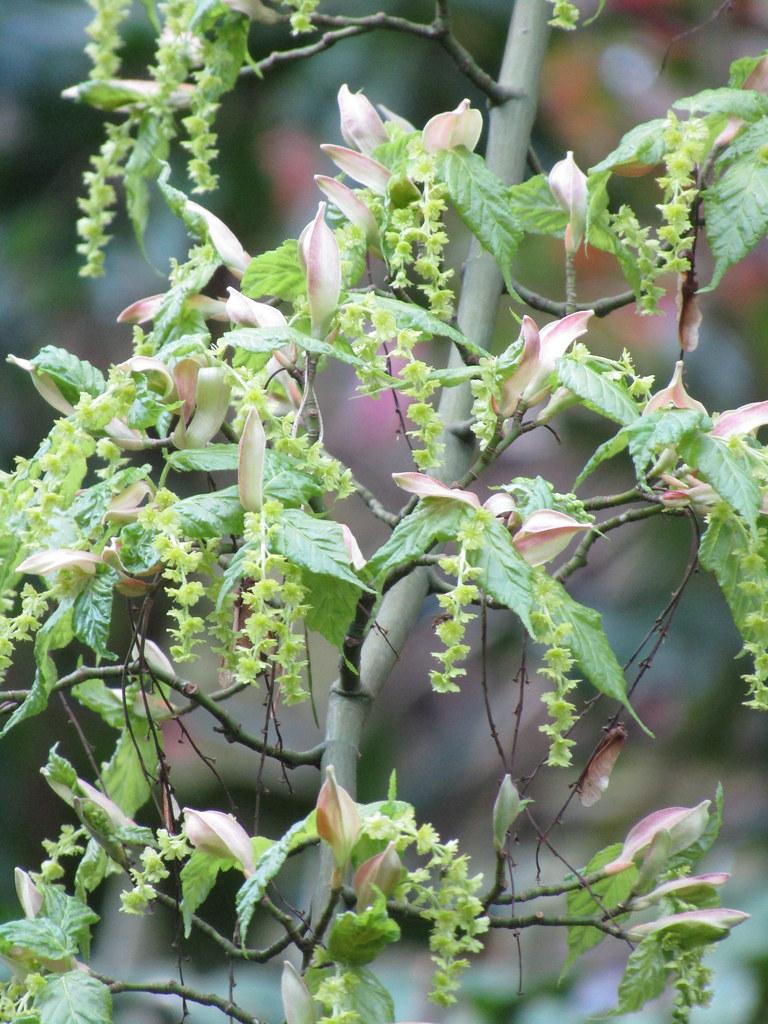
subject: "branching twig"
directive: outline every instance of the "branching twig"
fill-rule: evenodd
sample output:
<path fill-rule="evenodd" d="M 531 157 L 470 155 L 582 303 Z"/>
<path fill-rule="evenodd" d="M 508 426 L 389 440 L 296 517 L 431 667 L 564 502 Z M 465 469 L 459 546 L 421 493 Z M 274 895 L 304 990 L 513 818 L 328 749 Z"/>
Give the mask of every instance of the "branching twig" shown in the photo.
<path fill-rule="evenodd" d="M 172 996 L 203 1006 L 213 1007 L 243 1024 L 259 1024 L 258 1018 L 242 1009 L 239 1005 L 210 993 L 200 991 L 173 980 L 162 982 L 143 982 L 135 983 L 116 980 L 91 970 L 91 975 L 108 986 L 112 994 L 129 993 L 141 993 Z"/>

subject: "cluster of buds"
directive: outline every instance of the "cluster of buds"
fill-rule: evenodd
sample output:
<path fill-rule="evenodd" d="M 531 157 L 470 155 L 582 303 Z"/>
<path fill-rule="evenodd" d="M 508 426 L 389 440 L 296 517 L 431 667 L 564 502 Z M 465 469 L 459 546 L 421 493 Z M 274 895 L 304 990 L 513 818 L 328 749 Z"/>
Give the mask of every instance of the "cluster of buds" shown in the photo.
<path fill-rule="evenodd" d="M 501 519 L 512 533 L 512 543 L 528 564 L 535 566 L 546 564 L 562 552 L 577 534 L 592 529 L 591 523 L 582 522 L 567 514 L 556 510 L 544 509 L 533 512 L 521 522 L 513 497 L 505 492 L 492 495 L 482 505 L 477 495 L 472 492 L 449 486 L 427 475 L 413 472 L 393 473 L 393 480 L 401 489 L 427 500 L 446 501 L 457 501 L 477 509 L 484 508 L 494 516 Z"/>

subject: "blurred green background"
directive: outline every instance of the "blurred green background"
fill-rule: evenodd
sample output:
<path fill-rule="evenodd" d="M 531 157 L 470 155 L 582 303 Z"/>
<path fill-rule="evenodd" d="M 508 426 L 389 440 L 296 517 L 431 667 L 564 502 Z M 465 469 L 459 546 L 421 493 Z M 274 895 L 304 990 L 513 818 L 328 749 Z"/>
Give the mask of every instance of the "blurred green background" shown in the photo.
<path fill-rule="evenodd" d="M 64 345 L 103 368 L 127 355 L 131 331 L 114 323 L 118 311 L 136 298 L 162 290 L 169 257 L 185 253 L 185 235 L 157 197 L 143 261 L 122 212 L 117 220 L 104 279 L 86 282 L 77 275 L 75 220 L 81 174 L 101 138 L 102 114 L 61 100 L 60 91 L 88 75 L 83 33 L 91 12 L 81 0 L 4 0 L 0 6 L 0 350 L 29 358 L 44 344 Z M 734 872 L 723 901 L 754 916 L 709 958 L 717 970 L 715 1003 L 693 1015 L 697 1024 L 763 1024 L 768 1018 L 768 735 L 765 718 L 744 709 L 737 638 L 725 605 L 707 577 L 696 576 L 637 698 L 640 714 L 657 735 L 653 742 L 633 728 L 606 796 L 589 811 L 574 803 L 555 837 L 569 860 L 580 864 L 651 810 L 710 797 L 720 779 L 726 794 L 724 833 L 704 867 Z M 219 122 L 221 189 L 202 201 L 226 220 L 253 254 L 297 234 L 317 207 L 313 173 L 333 173 L 317 143 L 340 141 L 335 94 L 343 81 L 420 125 L 466 96 L 483 109 L 483 101 L 440 50 L 403 35 L 375 33 L 343 43 L 311 60 L 280 67 L 262 81 L 249 78 L 225 101 Z M 726 82 L 729 61 L 768 47 L 768 5 L 758 0 L 721 5 L 717 0 L 609 0 L 599 21 L 581 33 L 552 35 L 533 143 L 547 168 L 571 148 L 583 169 L 597 162 L 633 124 L 664 114 L 675 97 Z M 361 761 L 361 799 L 381 798 L 391 768 L 397 767 L 400 793 L 446 836 L 459 836 L 478 870 L 490 870 L 489 821 L 501 767 L 487 733 L 475 659 L 461 695 L 435 697 L 426 685 L 435 603 L 427 605 L 368 728 Z M 627 951 L 621 944 L 604 942 L 557 988 L 566 937 L 554 929 L 530 930 L 522 935 L 522 980 L 512 935 L 493 934 L 486 954 L 467 975 L 460 1005 L 447 1013 L 426 1005 L 429 960 L 416 946 L 400 945 L 383 961 L 379 973 L 395 994 L 399 1019 L 489 1024 L 577 1024 L 611 1005 Z M 689 389 L 712 410 L 768 397 L 768 247 L 763 243 L 704 300 L 701 345 L 686 361 Z M 599 607 L 620 661 L 634 649 L 684 575 L 690 541 L 683 521 L 640 523 L 596 546 L 589 566 L 574 582 L 574 595 Z M 53 742 L 87 773 L 75 734 L 55 702 L 45 716 L 26 723 L 2 743 L 0 916 L 14 918 L 13 866 L 36 867 L 43 837 L 55 834 L 65 812 L 37 772 Z M 393 505 L 398 500 L 388 473 L 410 467 L 390 402 L 352 399 L 351 380 L 343 375 L 320 381 L 329 448 Z M 105 893 L 94 961 L 107 972 L 168 977 L 175 961 L 173 921 L 160 913 L 148 922 L 118 915 L 114 887 Z M 590 414 L 578 411 L 555 424 L 562 443 L 545 430 L 532 433 L 507 453 L 488 483 L 539 473 L 565 491 L 607 427 Z M 593 348 L 614 356 L 627 346 L 640 369 L 666 383 L 677 356 L 673 295 L 658 318 L 640 318 L 626 308 L 589 331 Z M 20 371 L 4 364 L 0 376 L 1 468 L 10 468 L 14 454 L 31 455 L 51 423 L 51 413 Z M 497 613 L 489 625 L 491 699 L 504 743 L 511 742 L 521 637 L 510 617 Z M 454 0 L 455 31 L 485 68 L 498 68 L 511 4 L 506 0 Z M 295 775 L 293 796 L 277 773 L 267 771 L 261 830 L 272 837 L 315 802 L 317 774 L 304 768 Z M 253 811 L 255 764 L 192 719 L 196 737 L 224 774 L 246 822 Z M 181 803 L 227 808 L 222 792 L 185 743 L 167 732 Z M 526 284 L 559 299 L 563 284 L 559 243 L 535 239 L 520 254 L 516 274 Z M 237 967 L 238 1000 L 269 1020 L 278 1018 L 277 967 Z M 616 268 L 604 254 L 591 250 L 579 257 L 579 296 L 583 301 L 623 289 Z M 516 770 L 522 775 L 538 763 L 545 750 L 535 678 L 528 695 Z M 532 791 L 539 820 L 548 822 L 563 801 L 575 772 L 541 772 Z M 129 29 L 124 74 L 140 77 L 153 49 L 150 28 L 139 4 Z M 180 1018 L 172 1002 L 121 999 L 116 1021 L 165 1022 Z M 352 525 L 366 555 L 384 535 L 353 497 L 333 512 Z M 185 946 L 187 980 L 224 987 L 227 965 L 215 957 L 200 961 L 196 943 Z M 613 196 L 652 216 L 655 193 L 650 179 L 625 179 Z M 288 741 L 308 745 L 318 738 L 308 711 L 283 715 Z M 253 26 L 250 51 L 257 58 L 291 42 L 282 31 Z M 317 687 L 325 690 L 334 672 L 334 655 L 317 640 L 312 649 Z M 533 883 L 532 835 L 520 828 L 517 885 Z M 629 482 L 620 468 L 596 478 L 582 493 L 606 493 Z M 602 722 L 597 710 L 578 735 L 577 764 L 589 752 Z M 306 898 L 313 878 L 296 870 L 282 891 L 294 903 Z M 430 3 L 382 3 L 387 12 L 430 20 Z M 203 660 L 188 673 L 203 686 L 215 685 L 215 663 Z M 264 709 L 253 694 L 237 710 L 256 729 Z M 326 1 L 322 10 L 370 14 L 373 4 Z M 99 756 L 108 756 L 110 738 L 87 720 Z M 225 894 L 211 912 L 223 928 L 232 928 Z M 501 309 L 497 343 L 506 345 L 515 326 Z M 556 882 L 562 868 L 545 853 L 542 880 Z M 666 1021 L 670 1014 L 664 1002 L 643 1012 L 646 1022 Z M 9 685 L 26 685 L 30 664 L 22 658 Z M 453 256 L 459 269 L 467 242 L 459 228 Z M 204 1022 L 218 1017 L 196 1008 L 191 1019 Z M 708 280 L 707 256 L 701 258 L 700 279 Z M 173 180 L 184 187 L 180 161 Z"/>

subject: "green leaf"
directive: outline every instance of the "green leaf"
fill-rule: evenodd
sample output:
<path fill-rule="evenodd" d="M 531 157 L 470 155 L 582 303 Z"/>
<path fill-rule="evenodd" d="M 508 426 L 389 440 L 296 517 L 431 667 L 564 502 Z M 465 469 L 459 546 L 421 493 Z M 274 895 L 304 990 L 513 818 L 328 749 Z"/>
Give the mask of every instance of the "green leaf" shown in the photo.
<path fill-rule="evenodd" d="M 151 468 L 148 464 L 140 467 L 129 467 L 111 475 L 109 479 L 84 489 L 78 493 L 69 509 L 69 513 L 84 531 L 88 532 L 101 525 L 102 519 L 113 496 L 132 484 L 144 479 L 149 475 Z"/>
<path fill-rule="evenodd" d="M 219 871 L 232 867 L 235 863 L 232 859 L 221 858 L 200 850 L 194 850 L 180 872 L 182 894 L 181 907 L 185 938 L 189 937 L 192 925 L 192 916 L 207 898 L 216 883 Z"/>
<path fill-rule="evenodd" d="M 181 527 L 185 535 L 190 538 L 201 540 L 242 534 L 244 513 L 240 502 L 238 488 L 233 486 L 219 491 L 195 495 L 175 503 L 174 509 L 179 517 Z"/>
<path fill-rule="evenodd" d="M 236 897 L 237 916 L 240 927 L 241 941 L 245 944 L 248 930 L 253 914 L 269 883 L 280 871 L 291 851 L 307 842 L 317 838 L 314 810 L 308 817 L 292 826 L 280 839 L 275 842 L 256 859 L 254 874 L 241 886 Z"/>
<path fill-rule="evenodd" d="M 727 441 L 699 431 L 683 440 L 679 447 L 681 455 L 691 467 L 697 469 L 701 477 L 717 491 L 721 498 L 743 517 L 752 530 L 756 529 L 762 496 L 748 457 L 745 451 L 739 451 L 731 447 Z"/>
<path fill-rule="evenodd" d="M 613 1015 L 635 1012 L 643 1007 L 646 1003 L 662 994 L 666 983 L 666 962 L 661 943 L 660 938 L 652 935 L 642 940 L 630 954 L 618 989 L 619 1003 Z"/>
<path fill-rule="evenodd" d="M 40 914 L 61 928 L 65 934 L 82 954 L 87 957 L 89 953 L 91 927 L 99 921 L 99 916 L 79 898 L 67 894 L 61 886 L 37 886 L 42 892 L 44 899 Z"/>
<path fill-rule="evenodd" d="M 351 350 L 347 342 L 337 337 L 332 344 L 315 338 L 292 327 L 285 327 L 241 328 L 224 333 L 220 340 L 220 346 L 229 346 L 252 353 L 271 353 L 276 349 L 292 343 L 311 354 L 318 356 L 329 356 L 350 365 L 360 365 L 360 361 Z"/>
<path fill-rule="evenodd" d="M 715 514 L 710 517 L 710 521 L 699 546 L 699 559 L 703 568 L 714 574 L 730 608 L 736 626 L 741 630 L 750 612 L 760 611 L 761 599 L 758 594 L 757 600 L 751 590 L 742 586 L 743 578 L 741 562 L 752 546 L 750 536 L 745 526 L 734 517 Z"/>
<path fill-rule="evenodd" d="M 635 884 L 638 872 L 634 866 L 626 870 L 599 881 L 589 887 L 598 898 L 600 905 L 596 903 L 589 891 L 582 887 L 567 893 L 567 914 L 574 917 L 593 916 L 597 918 L 602 916 L 603 908 L 611 909 L 627 899 Z M 568 928 L 567 945 L 569 951 L 560 978 L 564 976 L 578 957 L 601 942 L 605 937 L 605 933 L 595 928 L 586 926 L 575 926 Z M 581 872 L 582 876 L 590 874 L 603 867 L 618 856 L 622 844 L 613 844 L 594 855 Z M 571 880 L 571 876 L 567 876 L 567 880 Z M 617 923 L 622 918 L 616 918 Z"/>
<path fill-rule="evenodd" d="M 117 574 L 112 568 L 94 575 L 74 601 L 72 626 L 75 637 L 90 648 L 99 659 L 115 660 L 116 655 L 109 653 L 108 644 L 112 614 L 113 588 L 117 578 Z"/>
<path fill-rule="evenodd" d="M 697 114 L 724 114 L 741 118 L 746 121 L 754 121 L 768 114 L 768 97 L 754 90 L 748 89 L 723 87 L 712 89 L 705 89 L 691 96 L 682 98 L 673 103 L 673 107 Z"/>
<path fill-rule="evenodd" d="M 229 443 L 218 443 L 199 449 L 184 449 L 176 450 L 166 453 L 166 462 L 175 472 L 190 472 L 195 471 L 214 472 L 235 471 L 238 467 L 239 445 Z"/>
<path fill-rule="evenodd" d="M 511 274 L 511 265 L 523 236 L 523 231 L 514 222 L 510 214 L 508 187 L 490 171 L 482 157 L 468 151 L 464 146 L 438 152 L 438 172 L 448 189 L 450 200 L 460 217 L 480 243 L 496 260 L 510 294 L 515 294 Z"/>
<path fill-rule="evenodd" d="M 715 795 L 714 807 L 710 811 L 709 817 L 706 828 L 696 841 L 684 850 L 672 857 L 667 866 L 668 870 L 676 870 L 684 867 L 690 870 L 711 848 L 719 835 L 722 824 L 724 795 L 722 785 L 718 782 Z"/>
<path fill-rule="evenodd" d="M 440 319 L 421 306 L 382 296 L 376 296 L 376 306 L 393 314 L 398 329 L 410 329 L 417 330 L 429 337 L 445 337 L 455 342 L 469 351 L 479 356 L 487 355 L 486 351 L 468 339 L 464 334 L 448 323 Z"/>
<path fill-rule="evenodd" d="M 149 214 L 150 196 L 148 181 L 153 180 L 157 177 L 162 161 L 167 160 L 169 145 L 167 133 L 160 129 L 161 121 L 153 114 L 148 112 L 141 115 L 130 155 L 126 162 L 123 177 L 126 195 L 126 206 L 140 249 L 144 252 L 144 237 Z"/>
<path fill-rule="evenodd" d="M 345 970 L 345 978 L 355 977 L 356 982 L 344 1003 L 343 1011 L 356 1013 L 363 1024 L 393 1024 L 395 1017 L 394 1003 L 389 992 L 374 974 L 366 968 L 358 968 Z M 320 984 L 328 975 L 327 969 L 319 968 L 310 968 L 305 974 L 304 979 L 311 993 L 315 994 Z"/>
<path fill-rule="evenodd" d="M 241 291 L 250 298 L 259 299 L 265 296 L 272 296 L 287 301 L 293 301 L 306 293 L 306 279 L 298 258 L 298 242 L 290 239 L 283 242 L 278 248 L 260 254 L 253 258 L 246 269 L 240 284 Z"/>
<path fill-rule="evenodd" d="M 627 388 L 584 363 L 572 358 L 564 357 L 557 361 L 556 373 L 560 383 L 577 395 L 581 402 L 590 409 L 622 425 L 632 423 L 639 415 L 637 405 L 631 397 Z"/>
<path fill-rule="evenodd" d="M 705 430 L 711 428 L 711 422 L 705 413 L 689 409 L 669 409 L 642 416 L 629 426 L 625 432 L 638 479 L 642 481 L 649 466 L 663 449 L 676 445 L 697 430 Z"/>
<path fill-rule="evenodd" d="M 489 597 L 514 611 L 524 624 L 528 632 L 532 632 L 530 617 L 534 600 L 533 585 L 533 571 L 513 545 L 509 532 L 498 520 L 492 519 L 483 530 L 483 547 L 469 553 L 469 562 L 479 569 L 478 585 Z"/>
<path fill-rule="evenodd" d="M 454 539 L 465 522 L 474 515 L 475 510 L 461 502 L 445 499 L 427 498 L 421 500 L 413 512 L 398 523 L 390 537 L 368 562 L 365 571 L 369 579 L 380 581 L 392 572 L 427 552 L 437 541 L 446 542 Z"/>
<path fill-rule="evenodd" d="M 90 892 L 94 891 L 108 874 L 121 873 L 123 869 L 108 858 L 105 851 L 92 837 L 88 842 L 85 853 L 80 860 L 75 877 L 75 892 L 81 899 L 85 899 Z"/>
<path fill-rule="evenodd" d="M 507 189 L 507 198 L 510 210 L 510 215 L 516 227 L 527 233 L 562 236 L 568 221 L 568 216 L 552 194 L 546 174 L 539 174 Z"/>
<path fill-rule="evenodd" d="M 396 922 L 389 917 L 386 911 L 386 899 L 381 895 L 373 905 L 360 913 L 350 911 L 339 915 L 335 920 L 330 933 L 327 945 L 327 952 L 331 959 L 341 964 L 356 967 L 372 962 L 386 946 L 399 940 L 401 932 Z"/>
<path fill-rule="evenodd" d="M 154 535 L 148 529 L 138 522 L 128 523 L 120 532 L 119 539 L 121 544 L 120 551 L 120 560 L 127 573 L 134 575 L 142 575 L 152 570 L 160 560 L 160 556 L 154 544 Z"/>
<path fill-rule="evenodd" d="M 307 590 L 307 601 L 309 608 L 305 616 L 305 622 L 308 629 L 319 633 L 334 646 L 341 650 L 349 626 L 354 618 L 361 591 L 360 584 L 352 584 L 329 575 L 313 573 L 305 569 L 302 573 L 302 583 Z"/>
<path fill-rule="evenodd" d="M 96 397 L 105 391 L 106 383 L 102 372 L 88 362 L 79 358 L 67 350 L 53 346 L 45 346 L 31 361 L 38 372 L 47 374 L 52 379 L 68 402 L 73 405 L 77 404 L 82 392 Z"/>
<path fill-rule="evenodd" d="M 707 239 L 715 261 L 713 276 L 709 284 L 699 291 L 711 291 L 719 282 L 727 269 L 747 255 L 768 231 L 768 162 L 766 150 L 768 143 L 768 122 L 764 119 L 747 128 L 725 152 L 718 165 L 721 170 L 716 180 L 704 193 L 704 207 Z"/>
<path fill-rule="evenodd" d="M 299 509 L 288 509 L 282 514 L 270 539 L 270 550 L 285 557 L 294 564 L 312 573 L 330 576 L 351 584 L 361 590 L 368 589 L 351 567 L 340 524 L 311 516 Z"/>
<path fill-rule="evenodd" d="M 662 117 L 636 126 L 624 135 L 616 148 L 601 161 L 588 170 L 590 175 L 604 171 L 610 171 L 627 164 L 656 165 L 662 161 L 666 150 L 663 134 L 663 130 L 666 122 Z"/>
<path fill-rule="evenodd" d="M 59 975 L 48 975 L 46 987 L 35 997 L 34 1006 L 40 1016 L 40 1024 L 112 1024 L 112 998 L 108 987 L 96 978 L 79 970 L 75 970 Z"/>
<path fill-rule="evenodd" d="M 122 690 L 109 688 L 102 679 L 94 678 L 85 681 L 74 686 L 71 692 L 81 705 L 96 713 L 109 725 L 115 729 L 122 730 L 125 725 L 125 710 L 123 705 Z M 136 688 L 132 687 L 126 690 L 127 701 L 130 708 Z"/>
<path fill-rule="evenodd" d="M 109 796 L 130 818 L 146 803 L 150 795 L 150 787 L 144 771 L 154 774 L 157 762 L 157 753 L 154 740 L 146 722 L 132 715 L 131 731 L 126 728 L 121 732 L 111 758 L 102 768 L 102 780 Z"/>
<path fill-rule="evenodd" d="M 0 950 L 7 955 L 15 946 L 36 957 L 54 961 L 66 960 L 78 952 L 77 944 L 73 937 L 67 934 L 61 926 L 45 917 L 39 916 L 33 919 L 24 919 L 0 924 Z"/>
<path fill-rule="evenodd" d="M 622 704 L 647 733 L 628 700 L 624 673 L 615 656 L 602 627 L 602 618 L 597 611 L 574 600 L 558 582 L 547 577 L 542 587 L 540 574 L 539 598 L 545 605 L 555 625 L 567 624 L 572 628 L 563 642 L 577 662 L 584 676 L 596 689 Z"/>

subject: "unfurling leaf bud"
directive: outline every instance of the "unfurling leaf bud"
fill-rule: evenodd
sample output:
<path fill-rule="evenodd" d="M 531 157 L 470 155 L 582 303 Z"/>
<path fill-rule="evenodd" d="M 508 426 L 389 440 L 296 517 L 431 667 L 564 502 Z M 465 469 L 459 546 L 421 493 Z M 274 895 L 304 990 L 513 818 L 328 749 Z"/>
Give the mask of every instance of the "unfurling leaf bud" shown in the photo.
<path fill-rule="evenodd" d="M 383 122 L 373 106 L 362 92 L 352 93 L 346 84 L 342 84 L 337 96 L 341 121 L 341 134 L 349 146 L 355 147 L 365 154 L 370 155 L 377 146 L 387 141 L 388 137 Z"/>
<path fill-rule="evenodd" d="M 235 288 L 228 287 L 227 291 L 229 296 L 225 305 L 226 316 L 229 321 L 239 326 L 260 328 L 271 327 L 287 327 L 287 322 L 282 312 L 273 306 L 252 299 L 244 295 Z"/>
<path fill-rule="evenodd" d="M 592 524 L 581 522 L 564 513 L 549 509 L 542 509 L 531 514 L 525 521 L 513 537 L 513 543 L 528 564 L 535 566 L 545 564 L 563 551 L 577 533 L 592 530 Z"/>
<path fill-rule="evenodd" d="M 262 423 L 257 410 L 253 407 L 248 413 L 239 443 L 238 486 L 240 501 L 244 510 L 250 512 L 260 511 L 263 503 L 263 483 L 266 446 L 266 437 Z"/>
<path fill-rule="evenodd" d="M 254 872 L 253 850 L 250 838 L 243 828 L 232 815 L 217 811 L 199 811 L 185 807 L 183 811 L 185 817 L 184 830 L 191 845 L 197 849 L 214 856 L 238 861 L 247 878 Z"/>
<path fill-rule="evenodd" d="M 377 889 L 386 896 L 390 895 L 400 880 L 403 870 L 403 865 L 393 843 L 391 841 L 385 850 L 364 862 L 358 869 L 354 878 L 354 888 L 357 898 L 357 910 L 358 914 L 374 902 Z"/>
<path fill-rule="evenodd" d="M 627 935 L 631 940 L 640 941 L 650 935 L 658 936 L 665 935 L 673 936 L 677 943 L 683 948 L 690 948 L 707 945 L 726 937 L 731 929 L 746 921 L 751 915 L 740 911 L 724 908 L 713 908 L 688 911 L 663 917 L 656 920 L 636 925 L 628 930 Z"/>
<path fill-rule="evenodd" d="M 329 144 L 325 144 L 320 147 L 341 171 L 349 177 L 380 195 L 385 194 L 391 174 L 388 168 L 375 159 L 348 148 Z"/>
<path fill-rule="evenodd" d="M 339 251 L 335 236 L 324 220 L 326 204 L 320 202 L 315 218 L 302 232 L 299 238 L 299 254 L 305 270 L 313 337 L 324 338 L 337 307 L 341 290 L 341 264 Z"/>
<path fill-rule="evenodd" d="M 187 209 L 201 219 L 205 226 L 212 245 L 228 270 L 238 278 L 242 277 L 250 261 L 250 257 L 234 234 L 221 220 L 208 210 L 194 201 L 187 200 Z"/>
<path fill-rule="evenodd" d="M 175 370 L 177 390 L 184 404 L 178 424 L 172 436 L 176 447 L 182 449 L 202 448 L 211 440 L 221 427 L 228 411 L 231 388 L 227 379 L 227 370 L 223 367 L 204 367 L 196 371 L 194 389 L 194 404 L 195 410 L 190 421 L 186 423 L 186 409 L 188 405 L 188 395 L 182 393 L 183 389 L 180 385 L 179 364 Z M 185 364 L 194 364 L 193 360 L 183 360 Z"/>
<path fill-rule="evenodd" d="M 347 218 L 350 222 L 363 231 L 369 246 L 377 250 L 379 246 L 379 229 L 374 217 L 368 208 L 349 187 L 336 179 L 323 175 L 315 175 L 315 182 L 320 189 L 328 198 Z"/>
<path fill-rule="evenodd" d="M 494 848 L 498 853 L 504 848 L 507 832 L 518 816 L 523 808 L 529 801 L 522 800 L 509 774 L 506 774 L 501 783 L 493 809 L 493 838 Z"/>
<path fill-rule="evenodd" d="M 336 782 L 333 766 L 328 766 L 326 779 L 318 795 L 316 820 L 318 834 L 331 848 L 336 869 L 335 881 L 340 883 L 341 875 L 349 860 L 351 852 L 359 836 L 361 824 L 357 806 L 347 791 Z"/>
<path fill-rule="evenodd" d="M 17 897 L 27 919 L 34 919 L 41 909 L 43 902 L 43 896 L 34 884 L 29 874 L 17 866 L 14 872 L 15 886 Z"/>
<path fill-rule="evenodd" d="M 630 867 L 638 855 L 649 848 L 659 832 L 668 832 L 670 837 L 668 857 L 687 849 L 702 835 L 709 819 L 709 800 L 704 800 L 693 808 L 679 807 L 666 808 L 648 815 L 630 830 L 618 857 L 603 868 L 605 874 L 615 874 Z"/>
<path fill-rule="evenodd" d="M 565 239 L 567 251 L 575 253 L 583 239 L 586 225 L 588 197 L 587 188 L 587 178 L 575 162 L 572 151 L 568 151 L 566 158 L 555 164 L 549 174 L 548 181 L 551 192 L 559 204 L 569 216 Z"/>
<path fill-rule="evenodd" d="M 312 997 L 303 979 L 289 962 L 285 960 L 281 980 L 281 994 L 286 1024 L 315 1024 L 317 1018 Z"/>
<path fill-rule="evenodd" d="M 453 111 L 441 113 L 431 118 L 423 128 L 422 139 L 425 150 L 430 153 L 462 146 L 471 151 L 475 149 L 481 135 L 483 124 L 481 111 L 471 108 L 469 99 L 464 99 Z"/>

